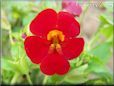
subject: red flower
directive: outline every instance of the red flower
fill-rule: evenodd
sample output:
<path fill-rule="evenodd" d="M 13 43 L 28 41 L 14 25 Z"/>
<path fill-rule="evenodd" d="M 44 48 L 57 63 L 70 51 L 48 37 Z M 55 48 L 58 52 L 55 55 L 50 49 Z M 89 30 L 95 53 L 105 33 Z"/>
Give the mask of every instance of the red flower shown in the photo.
<path fill-rule="evenodd" d="M 72 15 L 66 12 L 60 12 L 57 14 L 54 10 L 50 9 L 46 9 L 38 14 L 33 20 L 30 25 L 30 29 L 34 36 L 30 36 L 26 38 L 24 44 L 26 52 L 28 56 L 33 63 L 40 64 L 40 68 L 42 72 L 48 75 L 51 75 L 56 73 L 60 75 L 67 73 L 70 67 L 68 60 L 70 60 L 79 56 L 82 51 L 84 46 L 84 42 L 83 38 L 75 38 L 80 32 L 80 26 L 78 22 L 76 21 Z"/>

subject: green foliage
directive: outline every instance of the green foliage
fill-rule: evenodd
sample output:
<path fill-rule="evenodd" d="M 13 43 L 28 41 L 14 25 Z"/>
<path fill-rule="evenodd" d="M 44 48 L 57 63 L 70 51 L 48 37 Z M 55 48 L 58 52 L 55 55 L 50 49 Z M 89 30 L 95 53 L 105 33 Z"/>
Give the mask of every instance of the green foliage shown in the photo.
<path fill-rule="evenodd" d="M 5 0 L 2 2 L 1 13 L 1 19 L 2 39 L 2 46 L 3 44 L 2 51 L 1 67 L 2 77 L 2 84 L 22 84 L 20 83 L 29 84 L 33 84 L 31 83 L 38 84 L 83 84 L 81 83 L 88 84 L 86 85 L 91 84 L 95 85 L 100 84 L 104 85 L 107 84 L 114 84 L 111 70 L 107 67 L 107 63 L 108 63 L 112 56 L 113 42 L 113 34 L 114 28 L 112 14 L 113 11 L 111 7 L 105 3 L 102 5 L 106 8 L 106 12 L 100 15 L 99 18 L 100 24 L 96 32 L 89 40 L 85 45 L 85 47 L 83 53 L 77 58 L 69 61 L 71 66 L 71 68 L 69 72 L 65 75 L 59 76 L 60 75 L 55 75 L 46 77 L 41 73 L 38 65 L 32 63 L 27 57 L 25 53 L 24 46 L 24 39 L 22 38 L 22 34 L 25 33 L 28 35 L 32 35 L 31 34 L 29 30 L 29 25 L 35 15 L 44 9 L 48 8 L 52 8 L 56 10 L 56 11 L 60 11 L 61 9 L 61 1 L 53 0 L 51 2 L 48 0 L 39 0 L 35 2 L 34 0 L 29 2 L 25 1 L 11 1 Z M 23 80 L 22 76 L 26 76 Z M 89 8 L 87 7 L 86 11 Z"/>
<path fill-rule="evenodd" d="M 98 57 L 99 59 L 105 63 L 106 63 L 111 56 L 110 44 L 108 43 L 105 43 L 101 44 L 93 49 L 91 52 L 92 55 L 93 53 L 93 55 Z M 107 54 L 107 52 L 108 52 L 108 53 Z M 104 53 L 104 54 L 103 55 L 103 53 Z"/>
<path fill-rule="evenodd" d="M 86 65 L 83 65 L 70 71 L 66 76 L 65 78 L 65 82 L 68 82 L 72 84 L 78 84 L 86 82 L 88 80 L 87 76 L 88 74 L 84 72 L 85 70 L 86 68 L 87 70 L 88 64 L 84 64 Z"/>

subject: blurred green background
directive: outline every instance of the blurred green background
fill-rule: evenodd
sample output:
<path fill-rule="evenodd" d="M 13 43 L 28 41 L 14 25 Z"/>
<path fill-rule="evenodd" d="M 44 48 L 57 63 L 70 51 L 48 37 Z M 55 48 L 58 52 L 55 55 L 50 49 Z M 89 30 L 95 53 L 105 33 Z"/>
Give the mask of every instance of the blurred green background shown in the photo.
<path fill-rule="evenodd" d="M 37 65 L 33 64 L 28 58 L 24 50 L 23 45 L 24 40 L 22 36 L 24 35 L 22 34 L 31 35 L 30 31 L 29 30 L 29 25 L 32 20 L 38 13 L 47 8 L 52 8 L 57 11 L 57 12 L 61 10 L 61 4 L 62 0 L 30 0 L 26 1 L 22 0 L 2 0 L 1 3 L 1 46 L 2 44 L 0 53 L 2 57 L 1 60 L 1 83 L 4 84 L 83 84 L 113 84 L 113 36 L 114 27 L 113 22 L 113 1 L 111 0 L 108 1 L 98 0 L 93 1 L 91 0 L 82 1 L 84 0 L 78 0 L 79 3 L 82 7 L 83 11 L 79 18 L 75 17 L 80 23 L 81 27 L 81 31 L 80 36 L 84 37 L 85 42 L 85 46 L 84 51 L 78 58 L 70 61 L 71 69 L 66 75 L 60 76 L 56 75 L 50 76 L 46 76 L 40 72 L 39 65 Z"/>

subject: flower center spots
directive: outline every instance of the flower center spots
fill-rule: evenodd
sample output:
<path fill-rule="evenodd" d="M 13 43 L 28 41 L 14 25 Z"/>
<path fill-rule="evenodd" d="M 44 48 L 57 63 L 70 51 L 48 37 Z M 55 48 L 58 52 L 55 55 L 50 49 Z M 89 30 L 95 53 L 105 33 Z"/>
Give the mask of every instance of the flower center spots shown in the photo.
<path fill-rule="evenodd" d="M 50 31 L 47 35 L 47 40 L 51 41 L 52 43 L 50 46 L 49 53 L 51 50 L 51 52 L 55 50 L 59 53 L 61 53 L 61 47 L 59 43 L 61 40 L 61 42 L 64 41 L 64 35 L 61 31 L 57 30 L 54 30 Z"/>

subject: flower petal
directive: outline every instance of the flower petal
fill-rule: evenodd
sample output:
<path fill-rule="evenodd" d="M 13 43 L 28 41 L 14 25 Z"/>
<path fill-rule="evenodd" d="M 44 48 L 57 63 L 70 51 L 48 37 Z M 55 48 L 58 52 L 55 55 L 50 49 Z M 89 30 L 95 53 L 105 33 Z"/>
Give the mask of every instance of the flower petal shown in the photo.
<path fill-rule="evenodd" d="M 26 38 L 24 44 L 25 49 L 28 56 L 32 62 L 37 64 L 41 62 L 43 58 L 47 55 L 49 47 L 49 45 L 48 41 L 40 38 L 36 36 L 30 36 Z"/>
<path fill-rule="evenodd" d="M 43 11 L 38 14 L 35 19 L 34 18 L 30 25 L 30 29 L 32 33 L 38 36 L 46 37 L 48 32 L 53 29 L 55 29 L 57 20 L 57 14 L 54 10 L 50 9 L 47 9 Z"/>
<path fill-rule="evenodd" d="M 77 22 L 73 16 L 73 15 L 70 14 L 66 12 L 59 12 L 58 17 L 58 29 L 62 31 L 65 35 L 67 37 L 73 37 L 77 36 L 80 32 L 80 26 L 78 22 Z"/>
<path fill-rule="evenodd" d="M 79 56 L 83 50 L 84 46 L 84 42 L 83 38 L 74 38 L 72 39 L 68 39 L 66 40 L 61 44 L 63 53 L 66 57 L 67 58 L 70 60 Z"/>
<path fill-rule="evenodd" d="M 70 67 L 70 66 L 68 62 L 64 57 L 65 56 L 60 55 L 56 52 L 54 53 L 48 54 L 47 57 L 44 58 L 44 60 L 42 60 L 40 67 L 42 72 L 48 75 L 52 75 L 56 73 L 60 75 L 62 75 L 68 72 L 68 71 Z"/>

